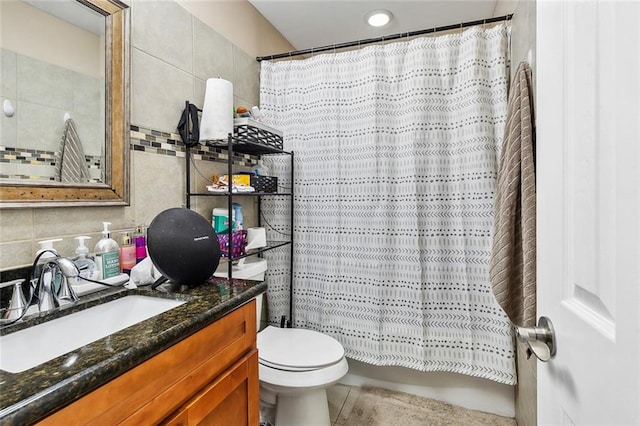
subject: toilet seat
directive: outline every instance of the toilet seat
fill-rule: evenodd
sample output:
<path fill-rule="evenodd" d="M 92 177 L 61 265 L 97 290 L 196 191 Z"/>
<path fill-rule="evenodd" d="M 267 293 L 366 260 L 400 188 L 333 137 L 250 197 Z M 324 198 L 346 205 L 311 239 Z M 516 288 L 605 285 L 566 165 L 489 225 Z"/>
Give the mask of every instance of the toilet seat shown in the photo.
<path fill-rule="evenodd" d="M 281 328 L 268 326 L 258 334 L 257 342 L 259 358 L 259 363 L 270 368 L 286 371 L 299 372 L 312 371 L 329 367 L 341 362 L 344 357 L 344 350 L 341 344 L 334 338 L 312 330 L 289 328 Z"/>
<path fill-rule="evenodd" d="M 261 363 L 259 365 L 259 378 L 261 386 L 279 394 L 296 393 L 300 389 L 310 390 L 320 388 L 325 388 L 330 385 L 339 381 L 348 371 L 348 365 L 347 358 L 343 358 L 333 365 L 323 368 L 306 371 L 299 371 L 295 372 L 278 369 L 267 366 Z"/>

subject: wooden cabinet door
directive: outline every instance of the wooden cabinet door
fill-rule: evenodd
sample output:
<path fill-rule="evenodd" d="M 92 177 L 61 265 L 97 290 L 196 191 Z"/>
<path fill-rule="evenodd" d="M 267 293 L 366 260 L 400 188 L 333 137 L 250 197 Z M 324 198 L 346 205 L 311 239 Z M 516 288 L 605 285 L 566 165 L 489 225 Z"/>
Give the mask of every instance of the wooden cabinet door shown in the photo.
<path fill-rule="evenodd" d="M 259 424 L 259 404 L 258 361 L 257 350 L 253 350 L 231 368 L 202 390 L 162 424 L 180 426 L 193 426 L 197 425 L 208 426 L 254 426 Z"/>

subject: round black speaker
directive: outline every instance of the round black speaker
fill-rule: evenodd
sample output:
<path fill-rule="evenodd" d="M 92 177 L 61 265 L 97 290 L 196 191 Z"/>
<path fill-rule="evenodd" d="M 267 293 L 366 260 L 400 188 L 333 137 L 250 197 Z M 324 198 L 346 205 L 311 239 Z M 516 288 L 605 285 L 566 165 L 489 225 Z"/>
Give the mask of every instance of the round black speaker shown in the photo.
<path fill-rule="evenodd" d="M 171 208 L 160 213 L 152 221 L 147 232 L 147 245 L 148 253 L 154 265 L 168 280 L 181 285 L 195 286 L 201 284 L 213 275 L 219 263 L 221 253 L 218 239 L 209 222 L 200 215 L 186 208 Z"/>

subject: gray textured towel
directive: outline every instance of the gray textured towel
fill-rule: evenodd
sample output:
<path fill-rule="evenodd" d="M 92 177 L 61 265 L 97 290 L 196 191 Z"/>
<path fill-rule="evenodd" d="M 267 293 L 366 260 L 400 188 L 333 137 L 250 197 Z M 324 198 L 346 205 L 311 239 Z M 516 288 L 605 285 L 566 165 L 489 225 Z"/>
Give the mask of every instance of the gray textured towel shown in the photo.
<path fill-rule="evenodd" d="M 490 269 L 490 278 L 493 292 L 499 304 L 505 311 L 514 325 L 523 326 L 535 326 L 536 316 L 536 199 L 533 145 L 531 83 L 531 70 L 527 63 L 521 63 L 517 69 L 509 97 L 505 135 L 500 160 L 495 201 L 495 215 L 493 245 Z"/>
<path fill-rule="evenodd" d="M 75 125 L 72 119 L 70 118 L 65 121 L 65 127 L 61 143 L 60 153 L 56 161 L 56 179 L 62 182 L 75 183 L 88 182 L 90 177 L 81 141 L 75 129 Z"/>

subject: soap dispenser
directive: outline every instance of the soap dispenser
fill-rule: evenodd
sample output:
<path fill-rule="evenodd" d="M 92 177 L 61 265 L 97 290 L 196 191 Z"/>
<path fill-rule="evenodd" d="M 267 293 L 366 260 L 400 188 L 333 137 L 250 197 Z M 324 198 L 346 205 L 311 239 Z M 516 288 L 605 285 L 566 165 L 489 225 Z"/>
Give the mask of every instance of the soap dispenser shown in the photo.
<path fill-rule="evenodd" d="M 106 279 L 111 278 L 120 274 L 120 253 L 118 243 L 110 237 L 110 233 L 109 228 L 110 222 L 103 222 L 102 238 L 95 244 L 95 262 L 101 279 Z"/>
<path fill-rule="evenodd" d="M 48 240 L 38 241 L 40 247 L 36 253 L 36 265 L 34 266 L 34 270 L 32 274 L 35 279 L 39 278 L 41 274 L 43 266 L 48 260 L 54 259 L 60 255 L 55 249 L 53 245 L 54 242 L 62 241 L 62 238 Z"/>
<path fill-rule="evenodd" d="M 86 282 L 80 277 L 83 277 L 92 280 L 96 280 L 99 278 L 98 267 L 92 258 L 88 256 L 89 251 L 85 243 L 85 241 L 91 238 L 87 236 L 79 236 L 74 238 L 79 242 L 75 251 L 76 256 L 73 261 L 79 272 L 79 276 L 73 279 L 73 284 L 82 284 Z"/>

